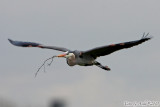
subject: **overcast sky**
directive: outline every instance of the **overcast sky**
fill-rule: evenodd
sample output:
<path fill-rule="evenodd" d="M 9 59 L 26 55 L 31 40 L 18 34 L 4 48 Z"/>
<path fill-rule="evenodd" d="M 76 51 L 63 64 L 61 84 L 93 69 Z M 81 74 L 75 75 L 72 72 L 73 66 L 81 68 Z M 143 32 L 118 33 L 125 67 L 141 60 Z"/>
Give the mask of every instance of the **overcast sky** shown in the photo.
<path fill-rule="evenodd" d="M 17 107 L 46 107 L 51 99 L 61 99 L 66 101 L 69 107 L 123 107 L 124 101 L 146 101 L 144 100 L 160 101 L 160 77 L 160 50 L 159 46 L 160 34 L 160 0 L 0 0 L 0 57 L 0 99 L 5 99 L 13 102 L 20 106 Z M 107 72 L 95 66 L 89 67 L 82 67 L 78 66 L 70 67 L 66 64 L 66 60 L 62 58 L 56 58 L 51 66 L 46 68 L 46 74 L 42 70 L 36 78 L 34 78 L 34 74 L 45 59 L 54 55 L 60 54 L 62 53 L 52 50 L 33 48 L 24 48 L 16 47 L 10 44 L 7 39 L 10 38 L 14 40 L 18 40 L 36 42 L 48 45 L 62 46 L 74 50 L 85 50 L 99 46 L 107 45 L 113 43 L 123 42 L 140 39 L 144 31 L 155 37 L 150 41 L 144 43 L 140 45 L 126 50 L 122 50 L 111 55 L 98 58 L 97 60 L 104 65 L 108 65 L 111 69 L 111 72 Z"/>

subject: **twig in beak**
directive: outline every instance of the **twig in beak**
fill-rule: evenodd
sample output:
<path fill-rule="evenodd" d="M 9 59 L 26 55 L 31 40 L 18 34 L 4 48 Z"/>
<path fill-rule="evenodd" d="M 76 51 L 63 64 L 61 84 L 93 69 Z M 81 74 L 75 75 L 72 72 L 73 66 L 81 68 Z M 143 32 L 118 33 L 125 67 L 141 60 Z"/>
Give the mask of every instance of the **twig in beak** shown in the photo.
<path fill-rule="evenodd" d="M 43 66 L 44 66 L 44 73 L 45 71 L 45 63 L 49 60 L 51 59 L 51 61 L 48 65 L 49 67 L 52 63 L 53 62 L 53 58 L 57 57 L 58 56 L 53 56 L 49 58 L 44 61 L 44 63 L 40 66 L 35 74 L 35 78 L 38 74 L 38 73 Z"/>

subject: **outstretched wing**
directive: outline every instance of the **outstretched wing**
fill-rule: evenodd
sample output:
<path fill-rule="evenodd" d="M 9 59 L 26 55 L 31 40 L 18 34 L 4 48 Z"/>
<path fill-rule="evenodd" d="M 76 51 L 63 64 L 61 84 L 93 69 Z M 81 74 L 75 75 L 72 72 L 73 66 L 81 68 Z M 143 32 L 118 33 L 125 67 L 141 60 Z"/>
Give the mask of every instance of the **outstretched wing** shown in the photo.
<path fill-rule="evenodd" d="M 36 47 L 43 48 L 56 50 L 66 52 L 66 51 L 70 51 L 70 50 L 65 48 L 54 46 L 46 46 L 38 43 L 30 42 L 16 41 L 14 41 L 10 39 L 8 39 L 10 43 L 16 46 L 25 47 Z"/>
<path fill-rule="evenodd" d="M 95 48 L 84 52 L 82 53 L 85 54 L 92 56 L 94 58 L 96 58 L 102 56 L 108 55 L 112 53 L 121 49 L 130 48 L 134 46 L 138 45 L 146 41 L 151 39 L 153 37 L 148 37 L 148 36 L 149 32 L 147 35 L 143 34 L 143 37 L 139 40 L 138 40 L 127 42 L 122 43 L 114 44 L 109 45 Z"/>

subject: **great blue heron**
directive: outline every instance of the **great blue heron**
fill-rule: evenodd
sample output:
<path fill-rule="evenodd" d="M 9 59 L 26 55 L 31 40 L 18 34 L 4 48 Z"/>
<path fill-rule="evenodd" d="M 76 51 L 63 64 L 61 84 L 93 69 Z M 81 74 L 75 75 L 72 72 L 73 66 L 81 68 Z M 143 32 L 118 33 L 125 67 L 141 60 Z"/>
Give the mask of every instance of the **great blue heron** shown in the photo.
<path fill-rule="evenodd" d="M 16 46 L 25 47 L 36 47 L 50 49 L 56 50 L 64 52 L 64 53 L 57 56 L 55 57 L 62 57 L 66 58 L 67 62 L 68 65 L 71 66 L 77 65 L 84 66 L 90 66 L 95 65 L 105 70 L 109 70 L 108 71 L 111 69 L 107 66 L 100 65 L 102 64 L 96 61 L 97 56 L 98 57 L 108 55 L 112 53 L 121 49 L 129 48 L 140 44 L 146 41 L 151 39 L 153 37 L 148 37 L 148 35 L 149 33 L 145 35 L 145 33 L 144 33 L 142 38 L 138 40 L 127 42 L 122 43 L 114 44 L 98 47 L 85 51 L 79 51 L 77 50 L 73 51 L 65 48 L 54 46 L 47 46 L 37 43 L 30 42 L 14 41 L 10 39 L 7 39 L 11 42 L 10 43 Z"/>

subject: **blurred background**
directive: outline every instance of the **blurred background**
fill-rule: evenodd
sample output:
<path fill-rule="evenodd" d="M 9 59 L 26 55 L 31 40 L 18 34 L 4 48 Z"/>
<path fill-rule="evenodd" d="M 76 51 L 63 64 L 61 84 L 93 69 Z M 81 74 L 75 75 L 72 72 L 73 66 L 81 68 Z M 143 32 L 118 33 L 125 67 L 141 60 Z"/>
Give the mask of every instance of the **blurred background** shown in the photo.
<path fill-rule="evenodd" d="M 156 101 L 160 101 L 160 86 L 159 82 L 160 68 L 160 51 L 159 47 L 160 33 L 160 1 L 158 0 L 79 0 L 0 0 L 0 80 L 0 107 L 108 107 L 124 107 L 124 101 L 142 101 L 147 100 Z M 16 47 L 10 44 L 7 39 L 10 38 L 14 40 L 28 41 L 41 43 L 47 45 L 59 46 L 68 48 L 72 50 L 85 50 L 100 46 L 116 43 L 140 39 L 145 31 L 155 37 L 150 41 L 144 43 L 136 47 L 116 52 L 108 56 L 98 58 L 97 60 L 104 65 L 108 65 L 111 69 L 111 72 L 107 72 L 95 66 L 89 67 L 84 67 L 78 66 L 70 67 L 66 64 L 66 60 L 62 58 L 55 58 L 51 67 L 46 67 L 46 73 L 41 70 L 36 78 L 34 78 L 34 74 L 46 58 L 48 58 L 54 55 L 61 54 L 60 52 L 52 50 L 33 48 L 24 48 Z"/>

